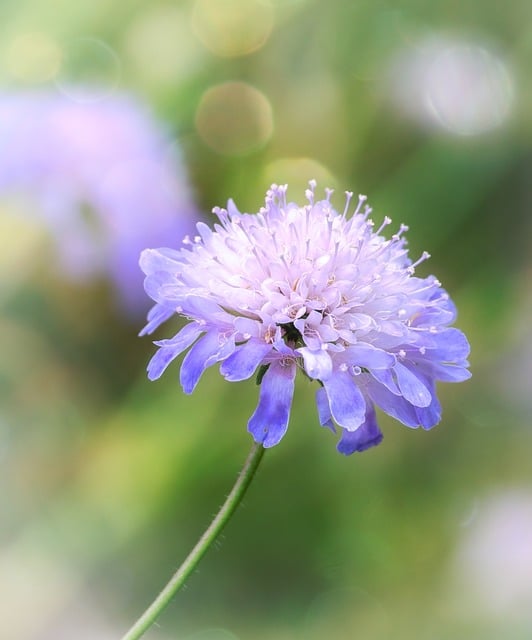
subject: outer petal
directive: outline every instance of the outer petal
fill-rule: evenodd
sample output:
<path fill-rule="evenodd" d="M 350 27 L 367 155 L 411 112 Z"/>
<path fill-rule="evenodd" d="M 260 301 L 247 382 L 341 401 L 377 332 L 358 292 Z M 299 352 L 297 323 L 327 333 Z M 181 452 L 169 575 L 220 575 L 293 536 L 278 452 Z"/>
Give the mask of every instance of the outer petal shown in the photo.
<path fill-rule="evenodd" d="M 324 388 L 320 386 L 316 392 L 316 402 L 320 424 L 322 426 L 328 427 L 330 429 L 336 434 L 336 430 L 333 423 L 327 394 Z"/>
<path fill-rule="evenodd" d="M 215 302 L 206 297 L 190 294 L 180 297 L 179 301 L 182 308 L 182 314 L 193 317 L 202 318 L 214 322 L 227 323 L 228 328 L 231 327 L 235 317 L 225 311 Z"/>
<path fill-rule="evenodd" d="M 344 455 L 349 455 L 355 452 L 361 452 L 371 447 L 378 445 L 383 440 L 383 436 L 378 426 L 376 418 L 376 414 L 372 403 L 368 401 L 366 411 L 365 421 L 356 431 L 350 431 L 344 430 L 341 438 L 337 446 L 337 450 Z"/>
<path fill-rule="evenodd" d="M 382 385 L 370 379 L 366 388 L 368 394 L 373 402 L 389 415 L 397 419 L 407 426 L 416 428 L 421 425 L 415 407 L 402 397 L 395 395 Z"/>
<path fill-rule="evenodd" d="M 256 442 L 262 443 L 264 447 L 271 447 L 277 444 L 283 437 L 287 429 L 293 395 L 296 370 L 295 360 L 277 360 L 271 363 L 262 380 L 258 406 L 248 422 L 248 430 L 253 436 Z"/>
<path fill-rule="evenodd" d="M 393 374 L 393 370 L 384 370 L 372 369 L 371 374 L 377 381 L 383 385 L 390 391 L 395 395 L 401 395 L 399 388 Z"/>
<path fill-rule="evenodd" d="M 430 405 L 423 408 L 417 407 L 416 412 L 420 425 L 427 430 L 439 423 L 441 419 L 441 407 L 435 392 L 432 393 L 432 401 Z"/>
<path fill-rule="evenodd" d="M 229 381 L 239 381 L 247 379 L 251 377 L 264 358 L 272 349 L 271 344 L 267 343 L 263 340 L 255 339 L 250 339 L 246 343 L 236 347 L 235 351 L 223 361 L 220 367 L 221 374 Z"/>
<path fill-rule="evenodd" d="M 427 430 L 438 424 L 441 419 L 441 407 L 436 394 L 435 382 L 426 376 L 420 375 L 421 380 L 430 391 L 432 396 L 432 402 L 426 407 L 415 407 L 416 414 L 418 419 L 418 423 L 426 430 Z"/>
<path fill-rule="evenodd" d="M 472 374 L 469 370 L 465 368 L 468 364 L 467 361 L 464 365 L 430 363 L 428 370 L 435 379 L 447 382 L 461 382 L 470 378 Z M 421 365 L 426 373 L 426 368 L 423 364 Z"/>
<path fill-rule="evenodd" d="M 148 322 L 139 333 L 139 336 L 149 335 L 155 331 L 160 325 L 172 316 L 175 312 L 174 308 L 159 304 L 155 304 L 148 313 L 147 318 Z"/>
<path fill-rule="evenodd" d="M 430 392 L 427 388 L 410 368 L 398 362 L 397 362 L 394 368 L 397 380 L 398 386 L 402 396 L 413 405 L 417 407 L 425 407 L 429 406 L 432 400 L 432 396 Z"/>
<path fill-rule="evenodd" d="M 326 391 L 332 416 L 337 424 L 349 430 L 355 430 L 364 422 L 365 416 L 366 402 L 361 392 L 353 380 L 352 376 L 346 372 L 339 371 L 335 371 L 329 379 L 322 381 Z"/>
<path fill-rule="evenodd" d="M 369 369 L 385 370 L 393 367 L 396 361 L 395 356 L 381 349 L 376 348 L 369 344 L 365 343 L 358 343 L 349 347 L 345 351 L 346 356 L 350 364 L 357 365 Z"/>
<path fill-rule="evenodd" d="M 171 275 L 169 272 L 161 271 L 157 271 L 146 276 L 144 280 L 144 288 L 149 297 L 162 305 L 174 302 L 176 305 L 180 295 L 176 293 L 176 287 L 174 282 L 170 285 L 168 283 L 171 279 Z M 163 287 L 169 288 L 171 286 L 172 292 L 166 291 L 163 293 Z"/>
<path fill-rule="evenodd" d="M 162 340 L 154 343 L 160 347 L 148 364 L 148 377 L 151 381 L 158 379 L 173 360 L 196 340 L 203 330 L 197 323 L 193 322 L 184 327 L 172 338 L 168 340 Z"/>
<path fill-rule="evenodd" d="M 150 275 L 156 272 L 165 271 L 173 271 L 179 268 L 180 256 L 180 251 L 168 248 L 162 248 L 158 249 L 146 249 L 141 252 L 139 263 L 141 269 L 146 275 Z"/>
<path fill-rule="evenodd" d="M 307 347 L 303 347 L 295 350 L 303 356 L 305 372 L 312 378 L 323 381 L 330 377 L 332 372 L 332 363 L 331 358 L 327 351 L 321 349 L 313 350 Z"/>
<path fill-rule="evenodd" d="M 446 362 L 457 362 L 466 359 L 470 352 L 470 345 L 465 335 L 459 330 L 455 328 L 448 328 L 443 331 L 431 336 L 436 348 L 430 351 L 430 357 L 435 360 Z"/>
<path fill-rule="evenodd" d="M 184 392 L 188 394 L 192 393 L 202 374 L 207 367 L 228 356 L 234 349 L 234 341 L 230 339 L 223 339 L 217 331 L 212 331 L 199 340 L 187 354 L 184 359 L 181 368 L 180 375 L 180 379 Z"/>

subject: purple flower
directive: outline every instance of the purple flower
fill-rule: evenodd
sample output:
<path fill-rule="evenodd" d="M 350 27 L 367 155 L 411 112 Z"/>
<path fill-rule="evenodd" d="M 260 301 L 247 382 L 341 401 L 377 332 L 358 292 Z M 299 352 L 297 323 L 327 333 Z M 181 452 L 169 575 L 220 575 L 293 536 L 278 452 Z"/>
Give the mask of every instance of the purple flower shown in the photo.
<path fill-rule="evenodd" d="M 170 153 L 170 141 L 147 111 L 131 97 L 118 96 L 96 103 L 76 103 L 63 96 L 50 93 L 0 94 L 0 195 L 23 194 L 46 221 L 56 241 L 59 262 L 64 276 L 79 280 L 109 275 L 113 281 L 122 300 L 130 310 L 146 309 L 138 266 L 138 254 L 147 244 L 159 244 L 169 237 L 181 238 L 194 230 L 198 217 L 179 156 Z"/>
<path fill-rule="evenodd" d="M 380 233 L 392 222 L 388 217 L 376 231 L 369 217 L 370 209 L 361 195 L 353 216 L 347 217 L 352 193 L 348 193 L 344 213 L 333 210 L 328 189 L 325 200 L 315 201 L 315 181 L 305 193 L 309 203 L 303 207 L 286 200 L 287 186 L 272 185 L 258 214 L 241 214 L 230 199 L 227 209 L 214 208 L 219 220 L 213 230 L 201 222 L 197 226 L 199 235 L 179 249 L 147 249 L 140 256 L 146 291 L 155 302 L 141 335 L 151 333 L 175 312 L 189 321 L 173 338 L 156 342 L 159 348 L 147 367 L 150 380 L 157 379 L 177 356 L 190 347 L 181 367 L 181 383 L 185 392 L 192 393 L 205 368 L 220 362 L 220 373 L 229 381 L 245 380 L 257 372 L 260 392 L 258 405 L 247 426 L 256 441 L 269 448 L 279 442 L 287 430 L 297 368 L 318 384 L 316 400 L 320 424 L 342 432 L 337 450 L 346 455 L 378 444 L 383 438 L 376 421 L 375 405 L 408 426 L 430 428 L 439 422 L 441 414 L 435 388 L 436 380 L 456 382 L 469 378 L 468 363 L 469 345 L 463 333 L 451 326 L 457 314 L 452 302 L 435 277 L 419 278 L 414 275 L 416 266 L 430 256 L 425 253 L 414 263 L 408 258 L 403 226 L 388 240 Z"/>

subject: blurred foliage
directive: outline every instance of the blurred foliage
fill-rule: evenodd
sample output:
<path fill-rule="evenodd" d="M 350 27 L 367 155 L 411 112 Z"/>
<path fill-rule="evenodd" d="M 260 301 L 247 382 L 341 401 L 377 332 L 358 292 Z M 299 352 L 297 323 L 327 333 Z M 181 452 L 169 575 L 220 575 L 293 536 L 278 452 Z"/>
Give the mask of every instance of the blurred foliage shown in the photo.
<path fill-rule="evenodd" d="M 530 468 L 532 433 L 530 427 L 531 327 L 531 115 L 532 8 L 526 0 L 456 2 L 313 0 L 59 2 L 4 0 L 0 8 L 0 90 L 7 93 L 41 89 L 64 93 L 77 84 L 93 86 L 97 99 L 125 90 L 150 106 L 182 151 L 196 200 L 204 212 L 232 197 L 242 210 L 257 211 L 269 182 L 289 183 L 289 195 L 300 202 L 306 181 L 367 193 L 377 220 L 387 215 L 410 226 L 409 241 L 414 256 L 427 248 L 434 256 L 428 264 L 457 302 L 460 326 L 471 340 L 473 379 L 466 385 L 442 387 L 443 422 L 431 433 L 414 432 L 381 415 L 385 440 L 377 449 L 346 459 L 336 453 L 334 436 L 318 426 L 311 385 L 299 380 L 288 436 L 266 458 L 248 497 L 218 544 L 147 638 L 245 639 L 451 639 L 531 638 L 532 617 L 519 598 L 532 598 L 532 578 L 525 580 L 505 609 L 490 606 L 481 566 L 471 576 L 456 558 L 491 496 L 520 491 L 531 501 Z M 11 202 L 2 200 L 0 208 L 0 477 L 0 637 L 21 640 L 118 638 L 167 580 L 229 490 L 250 444 L 244 427 L 258 397 L 254 383 L 226 384 L 215 370 L 208 371 L 192 397 L 182 394 L 175 364 L 156 385 L 145 381 L 145 365 L 153 350 L 150 340 L 136 338 L 143 318 L 123 312 L 106 280 L 72 284 L 51 268 L 53 256 L 47 231 L 36 223 L 19 223 Z M 499 57 L 513 83 L 506 116 L 488 130 L 466 136 L 437 120 L 427 121 L 404 112 L 394 101 L 391 87 L 394 66 L 401 53 L 432 36 L 461 40 Z M 205 131 L 197 112 L 210 89 L 232 81 L 261 93 L 231 90 L 231 103 L 212 106 Z M 452 107 L 457 110 L 475 94 L 474 77 Z M 522 559 L 532 577 L 532 529 Z M 495 539 L 493 554 L 503 554 L 516 542 Z M 230 48 L 220 55 L 212 40 Z"/>

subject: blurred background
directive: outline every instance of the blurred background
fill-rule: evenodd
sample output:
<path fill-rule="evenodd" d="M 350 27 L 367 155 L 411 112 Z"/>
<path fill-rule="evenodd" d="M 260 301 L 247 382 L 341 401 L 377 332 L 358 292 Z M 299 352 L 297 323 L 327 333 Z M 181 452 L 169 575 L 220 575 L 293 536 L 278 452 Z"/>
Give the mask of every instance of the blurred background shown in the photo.
<path fill-rule="evenodd" d="M 472 344 L 472 381 L 440 387 L 444 421 L 429 433 L 409 429 L 381 415 L 385 441 L 375 449 L 346 458 L 336 453 L 334 436 L 318 426 L 312 385 L 299 379 L 289 432 L 279 446 L 268 452 L 249 494 L 222 538 L 146 638 L 156 640 L 423 639 L 532 638 L 532 484 L 531 480 L 532 268 L 530 208 L 532 203 L 532 6 L 526 0 L 465 2 L 402 0 L 233 0 L 48 2 L 44 0 L 3 1 L 0 12 L 0 637 L 9 640 L 110 640 L 120 637 L 168 579 L 225 497 L 251 446 L 245 426 L 258 398 L 254 383 L 226 384 L 216 370 L 208 371 L 192 397 L 181 393 L 176 364 L 156 383 L 147 382 L 144 369 L 154 349 L 149 338 L 138 339 L 149 304 L 136 263 L 142 247 L 174 246 L 231 196 L 243 211 L 257 211 L 271 182 L 288 183 L 290 198 L 301 203 L 308 179 L 337 189 L 335 204 L 342 208 L 344 189 L 367 194 L 377 222 L 387 215 L 410 226 L 409 244 L 413 257 L 427 249 L 433 256 L 420 273 L 437 275 L 459 306 L 459 322 Z M 173 327 L 166 326 L 155 337 L 170 337 Z"/>

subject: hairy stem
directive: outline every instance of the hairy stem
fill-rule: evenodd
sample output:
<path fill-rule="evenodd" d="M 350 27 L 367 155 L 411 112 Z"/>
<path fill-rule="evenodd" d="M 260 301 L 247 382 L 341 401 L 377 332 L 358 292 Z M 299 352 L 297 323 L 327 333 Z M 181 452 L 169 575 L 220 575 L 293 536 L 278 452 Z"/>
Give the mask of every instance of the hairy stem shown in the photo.
<path fill-rule="evenodd" d="M 121 640 L 138 640 L 155 621 L 194 570 L 211 545 L 220 534 L 242 500 L 255 474 L 264 453 L 263 445 L 254 443 L 235 484 L 221 508 L 192 550 L 154 601 L 124 636 Z"/>

